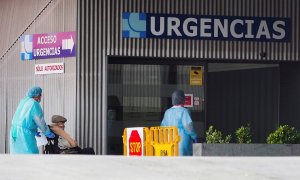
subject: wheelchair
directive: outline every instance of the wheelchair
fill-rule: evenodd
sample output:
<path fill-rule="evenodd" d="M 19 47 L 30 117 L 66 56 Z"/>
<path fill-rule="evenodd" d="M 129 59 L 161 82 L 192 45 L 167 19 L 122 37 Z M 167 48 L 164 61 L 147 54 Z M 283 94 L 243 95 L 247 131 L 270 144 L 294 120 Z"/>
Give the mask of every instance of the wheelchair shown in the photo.
<path fill-rule="evenodd" d="M 56 133 L 55 136 L 53 139 L 47 138 L 48 143 L 44 146 L 44 154 L 86 154 L 95 155 L 93 148 L 85 148 L 75 147 L 64 149 L 60 149 L 58 145 L 58 141 L 59 137 Z"/>

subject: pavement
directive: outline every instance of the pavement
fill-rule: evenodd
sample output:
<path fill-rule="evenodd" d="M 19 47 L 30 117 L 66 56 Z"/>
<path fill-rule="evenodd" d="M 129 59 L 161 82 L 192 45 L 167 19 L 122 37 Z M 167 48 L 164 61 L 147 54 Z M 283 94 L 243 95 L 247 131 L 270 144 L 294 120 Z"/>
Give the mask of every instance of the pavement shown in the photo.
<path fill-rule="evenodd" d="M 99 180 L 103 179 L 108 180 L 151 180 L 155 179 L 170 180 L 238 180 L 279 180 L 283 179 L 292 180 L 296 180 L 300 179 L 300 157 L 134 157 L 90 155 L 16 155 L 0 154 L 0 179 L 3 180 Z"/>

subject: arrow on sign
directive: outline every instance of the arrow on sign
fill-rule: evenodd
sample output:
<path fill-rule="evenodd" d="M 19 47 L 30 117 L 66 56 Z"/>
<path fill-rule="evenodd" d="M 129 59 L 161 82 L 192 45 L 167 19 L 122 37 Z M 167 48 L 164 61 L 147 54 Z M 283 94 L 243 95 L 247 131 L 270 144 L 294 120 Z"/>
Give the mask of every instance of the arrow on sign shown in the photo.
<path fill-rule="evenodd" d="M 72 54 L 72 50 L 74 46 L 74 42 L 72 36 L 72 34 L 70 39 L 63 39 L 62 42 L 62 48 L 63 50 L 68 49 L 71 51 Z"/>

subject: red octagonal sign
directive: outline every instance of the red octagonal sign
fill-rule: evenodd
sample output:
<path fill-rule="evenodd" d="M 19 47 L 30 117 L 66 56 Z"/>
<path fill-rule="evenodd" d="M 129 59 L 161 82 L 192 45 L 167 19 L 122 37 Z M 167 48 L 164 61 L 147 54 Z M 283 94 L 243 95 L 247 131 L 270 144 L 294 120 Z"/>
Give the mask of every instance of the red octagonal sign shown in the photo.
<path fill-rule="evenodd" d="M 142 156 L 142 141 L 139 134 L 137 130 L 132 130 L 130 135 L 129 142 L 129 156 Z"/>

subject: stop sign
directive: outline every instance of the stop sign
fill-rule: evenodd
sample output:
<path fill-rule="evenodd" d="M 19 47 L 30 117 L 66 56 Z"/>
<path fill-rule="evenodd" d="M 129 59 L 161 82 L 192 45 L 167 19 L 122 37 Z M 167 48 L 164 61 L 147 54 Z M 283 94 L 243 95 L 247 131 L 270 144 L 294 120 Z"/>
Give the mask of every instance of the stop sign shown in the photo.
<path fill-rule="evenodd" d="M 143 156 L 143 129 L 141 128 L 136 129 L 132 128 L 128 128 L 127 130 L 129 135 L 128 144 L 128 155 L 131 156 Z"/>

